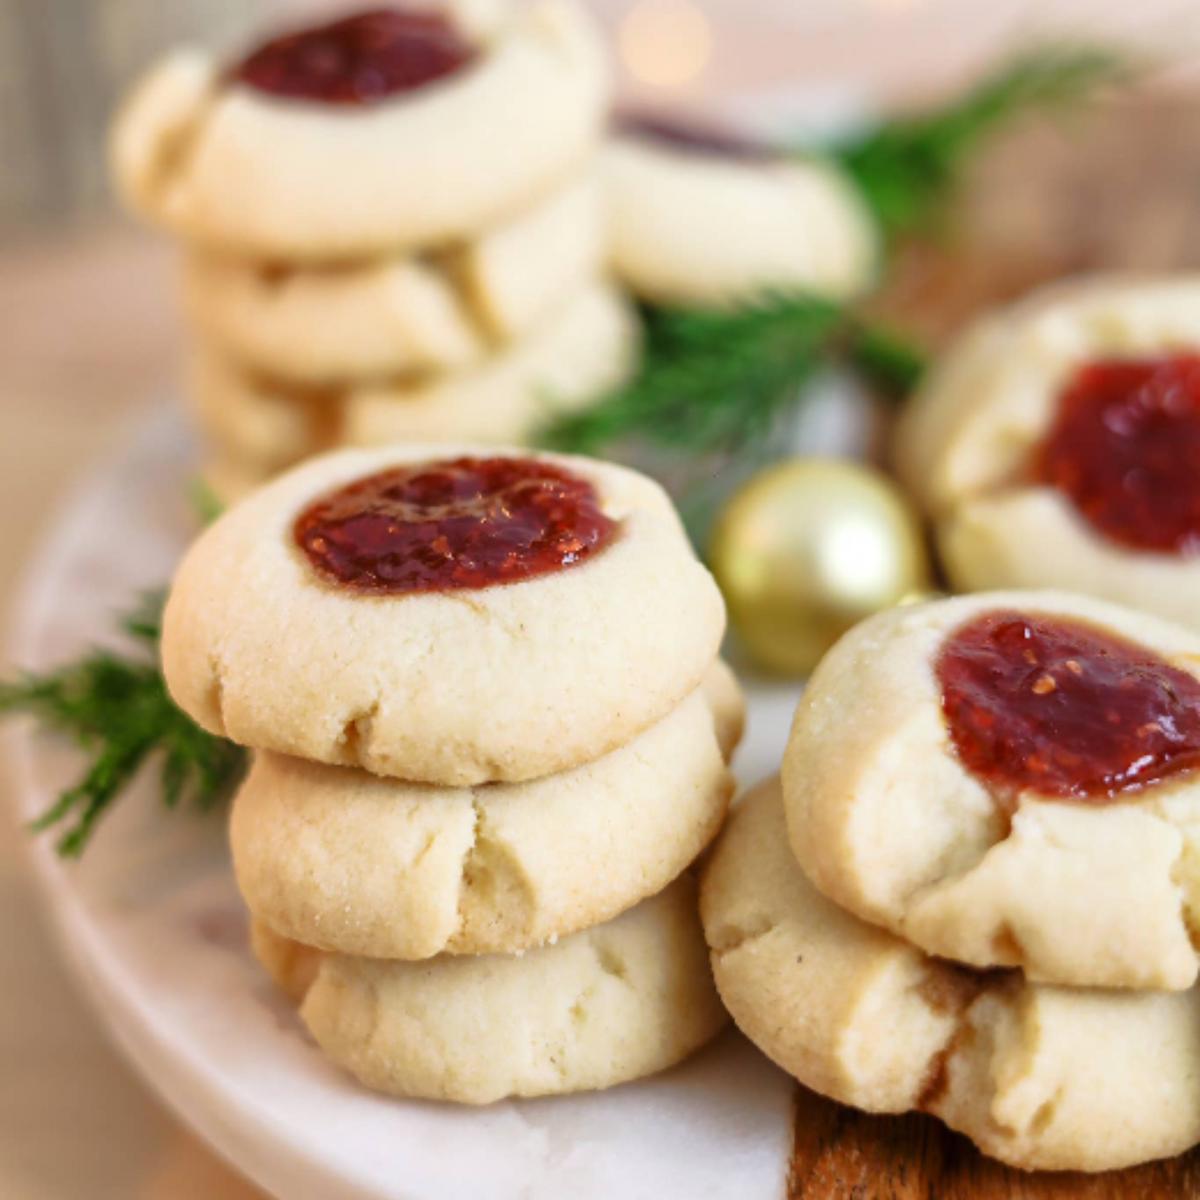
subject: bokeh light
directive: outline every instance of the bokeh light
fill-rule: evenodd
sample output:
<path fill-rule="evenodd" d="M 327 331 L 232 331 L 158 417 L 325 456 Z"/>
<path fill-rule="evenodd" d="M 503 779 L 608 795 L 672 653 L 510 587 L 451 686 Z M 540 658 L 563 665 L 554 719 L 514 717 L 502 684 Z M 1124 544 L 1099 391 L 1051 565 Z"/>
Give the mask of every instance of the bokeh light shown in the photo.
<path fill-rule="evenodd" d="M 640 82 L 664 89 L 681 87 L 693 81 L 702 73 L 712 54 L 713 36 L 709 19 L 702 10 L 689 0 L 640 0 L 625 17 L 619 30 L 619 47 L 622 60 L 629 73 Z"/>

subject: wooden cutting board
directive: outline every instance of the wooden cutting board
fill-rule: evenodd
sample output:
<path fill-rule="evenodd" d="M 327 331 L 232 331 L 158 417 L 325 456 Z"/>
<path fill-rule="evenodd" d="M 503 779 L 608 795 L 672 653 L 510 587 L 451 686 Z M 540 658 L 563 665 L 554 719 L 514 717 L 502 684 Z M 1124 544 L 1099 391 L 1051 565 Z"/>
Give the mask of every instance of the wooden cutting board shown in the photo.
<path fill-rule="evenodd" d="M 1155 96 L 1066 115 L 1060 120 L 1036 119 L 993 145 L 975 164 L 935 241 L 909 246 L 900 255 L 874 308 L 933 348 L 938 346 L 984 308 L 1011 300 L 1040 284 L 1074 274 L 1108 270 L 1156 272 L 1200 268 L 1200 94 Z"/>
<path fill-rule="evenodd" d="M 1010 1169 L 981 1155 L 965 1137 L 949 1132 L 939 1121 L 920 1113 L 897 1117 L 871 1116 L 840 1105 L 797 1087 L 793 1151 L 789 1169 L 787 1200 L 1186 1200 L 1200 1196 L 1200 1149 L 1173 1160 L 1100 1175 L 1073 1173 L 1027 1173 Z"/>
<path fill-rule="evenodd" d="M 1040 121 L 1001 142 L 975 167 L 936 242 L 910 246 L 902 252 L 876 310 L 935 350 L 974 316 L 1053 279 L 1090 271 L 1200 269 L 1200 97 L 1174 96 L 1137 100 L 1076 116 L 1062 123 Z M 1016 1172 L 980 1155 L 968 1141 L 929 1116 L 877 1117 L 859 1113 L 798 1087 L 787 1200 L 1186 1200 L 1200 1197 L 1200 1149 L 1178 1159 L 1102 1175 Z"/>

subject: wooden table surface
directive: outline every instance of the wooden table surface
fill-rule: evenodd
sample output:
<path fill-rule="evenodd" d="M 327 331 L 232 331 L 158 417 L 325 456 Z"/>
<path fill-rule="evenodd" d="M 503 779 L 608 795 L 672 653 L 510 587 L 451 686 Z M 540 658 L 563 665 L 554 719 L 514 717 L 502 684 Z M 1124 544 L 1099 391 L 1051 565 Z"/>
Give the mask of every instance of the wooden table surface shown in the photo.
<path fill-rule="evenodd" d="M 1200 266 L 1200 104 L 1171 102 L 1089 118 L 1067 134 L 1038 129 L 1011 143 L 973 178 L 956 243 L 906 256 L 884 307 L 936 340 L 982 304 L 1067 270 L 1105 266 L 1140 267 Z M 0 498 L 0 598 L 7 607 L 16 578 L 58 494 L 131 414 L 172 385 L 180 342 L 173 306 L 170 259 L 160 243 L 116 228 L 0 256 L 0 390 L 5 418 Z M 169 1117 L 115 1056 L 57 964 L 20 859 L 22 838 L 6 814 L 0 827 L 0 1081 L 0 1196 L 10 1200 L 245 1200 L 256 1195 Z M 809 1142 L 797 1164 L 793 1197 L 824 1200 L 829 1196 L 918 1195 L 826 1186 L 820 1171 L 824 1142 Z"/>

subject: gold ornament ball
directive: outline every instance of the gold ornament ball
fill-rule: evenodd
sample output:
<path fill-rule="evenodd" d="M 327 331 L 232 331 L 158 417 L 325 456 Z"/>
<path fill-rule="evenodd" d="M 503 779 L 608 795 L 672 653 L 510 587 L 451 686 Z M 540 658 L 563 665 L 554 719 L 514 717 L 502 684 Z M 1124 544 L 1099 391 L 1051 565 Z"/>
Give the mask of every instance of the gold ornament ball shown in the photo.
<path fill-rule="evenodd" d="M 709 563 L 727 601 L 731 622 L 747 650 L 763 665 L 779 673 L 808 674 L 841 634 L 865 617 L 930 589 L 929 563 L 920 521 L 903 494 L 881 473 L 859 464 L 837 460 L 791 459 L 759 472 L 731 496 L 715 522 L 709 544 Z"/>

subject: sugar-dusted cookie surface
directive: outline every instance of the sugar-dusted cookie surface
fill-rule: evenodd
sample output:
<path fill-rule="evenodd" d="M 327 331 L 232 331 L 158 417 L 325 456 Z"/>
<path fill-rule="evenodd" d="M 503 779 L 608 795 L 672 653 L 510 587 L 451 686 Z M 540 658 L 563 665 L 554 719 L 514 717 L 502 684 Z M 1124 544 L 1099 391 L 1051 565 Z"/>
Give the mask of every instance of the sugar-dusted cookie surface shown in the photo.
<path fill-rule="evenodd" d="M 301 1017 L 323 1052 L 369 1087 L 393 1094 L 469 1104 L 488 1104 L 514 1095 L 527 1097 L 605 1088 L 665 1070 L 694 1053 L 724 1027 L 729 1019 L 716 994 L 696 907 L 696 885 L 687 874 L 664 891 L 609 922 L 562 938 L 554 945 L 516 955 L 445 956 L 421 963 L 388 962 L 333 954 L 324 957 L 301 1005 Z M 295 961 L 270 931 L 255 937 L 256 948 L 279 983 L 295 994 L 296 975 L 280 969 Z"/>
<path fill-rule="evenodd" d="M 527 442 L 555 414 L 582 408 L 627 378 L 634 366 L 639 337 L 638 323 L 630 305 L 612 287 L 594 283 L 568 298 L 541 328 L 470 368 L 421 379 L 372 380 L 326 388 L 289 385 L 251 372 L 208 347 L 193 354 L 189 381 L 198 420 L 207 438 L 227 455 L 272 473 L 336 445 L 376 445 L 405 441 L 485 441 L 499 444 Z"/>
<path fill-rule="evenodd" d="M 1034 981 L 1087 986 L 1182 989 L 1195 983 L 1198 959 L 1193 944 L 1200 893 L 1200 638 L 1179 626 L 1085 597 L 1045 592 L 980 594 L 887 611 L 857 626 L 832 649 L 815 672 L 797 708 L 781 771 L 788 828 L 799 862 L 818 889 L 861 918 L 886 927 L 929 952 L 981 967 L 1020 967 Z M 982 640 L 951 662 L 960 682 L 947 675 L 947 655 L 962 631 L 975 629 Z M 1057 650 L 1055 630 L 1069 638 Z"/>
<path fill-rule="evenodd" d="M 242 501 L 201 534 L 178 569 L 164 618 L 163 663 L 172 696 L 204 727 L 253 747 L 421 782 L 455 785 L 532 779 L 589 762 L 625 743 L 666 715 L 697 687 L 718 652 L 725 612 L 713 579 L 695 557 L 670 501 L 658 485 L 634 471 L 585 459 L 494 451 L 479 447 L 418 445 L 334 453 L 302 466 Z M 595 520 L 608 529 L 592 554 L 575 551 L 572 531 L 550 526 L 546 534 L 569 560 L 557 569 L 508 582 L 388 592 L 331 582 L 311 557 L 325 542 L 314 532 L 307 551 L 297 543 L 296 521 L 315 505 L 390 470 L 438 484 L 445 465 L 464 458 L 472 462 L 540 463 L 594 494 Z M 446 536 L 448 530 L 470 550 L 477 537 L 526 533 L 499 510 L 495 520 L 455 517 L 453 527 L 437 524 L 438 502 L 398 526 L 374 524 L 379 570 L 459 570 Z M 395 530 L 410 541 L 400 557 L 386 548 Z M 518 487 L 513 495 L 552 498 L 553 490 Z M 367 513 L 347 527 L 375 521 Z"/>
<path fill-rule="evenodd" d="M 353 103 L 331 103 L 301 95 L 276 93 L 217 62 L 208 52 L 180 51 L 165 60 L 136 88 L 116 122 L 111 149 L 114 176 L 128 203 L 143 216 L 209 248 L 255 259 L 326 262 L 455 243 L 505 219 L 566 181 L 594 149 L 602 129 L 609 90 L 600 39 L 582 7 L 565 0 L 512 4 L 461 0 L 446 6 L 452 27 L 470 52 L 456 68 L 410 89 Z"/>
<path fill-rule="evenodd" d="M 270 378 L 313 387 L 391 376 L 411 377 L 467 370 L 500 345 L 530 334 L 551 321 L 558 308 L 599 277 L 606 244 L 599 184 L 594 173 L 585 173 L 526 211 L 464 245 L 446 249 L 433 259 L 414 255 L 384 255 L 358 263 L 339 263 L 324 267 L 280 267 L 201 252 L 187 256 L 183 289 L 189 315 L 204 339 L 225 356 Z"/>
<path fill-rule="evenodd" d="M 517 952 L 611 918 L 668 885 L 702 852 L 722 823 L 733 785 L 714 732 L 714 718 L 701 689 L 631 743 L 581 767 L 531 782 L 463 789 L 411 784 L 264 752 L 259 754 L 233 805 L 230 833 L 238 885 L 252 913 L 282 935 L 322 949 L 372 957 L 411 960 L 443 953 Z"/>
<path fill-rule="evenodd" d="M 978 322 L 960 338 L 909 403 L 897 429 L 896 462 L 904 481 L 932 516 L 946 570 L 958 590 L 1062 587 L 1137 607 L 1200 628 L 1200 564 L 1192 544 L 1200 535 L 1200 494 L 1194 484 L 1200 409 L 1200 277 L 1183 274 L 1163 277 L 1099 276 L 1056 284 Z M 1133 515 L 1129 536 L 1120 536 L 1100 518 L 1114 511 Z M 1154 544 L 1155 525 L 1172 523 L 1175 541 Z M 1095 418 L 1089 441 L 1083 440 L 1089 407 Z"/>
<path fill-rule="evenodd" d="M 833 167 L 768 152 L 765 148 L 719 138 L 661 121 L 633 121 L 619 127 L 602 158 L 610 213 L 613 266 L 619 278 L 638 295 L 655 302 L 682 304 L 728 304 L 765 288 L 798 287 L 836 296 L 855 295 L 868 286 L 876 270 L 877 236 L 868 213 L 852 184 Z"/>
<path fill-rule="evenodd" d="M 929 1111 L 972 1139 L 985 1153 L 1024 1169 L 1103 1171 L 1180 1153 L 1200 1141 L 1200 1094 L 1194 1085 L 1200 1046 L 1200 996 L 1195 989 L 1184 992 L 1135 992 L 1059 988 L 1025 983 L 1016 972 L 975 973 L 924 955 L 897 937 L 853 917 L 815 890 L 789 852 L 779 784 L 768 780 L 737 805 L 703 872 L 701 908 L 719 991 L 739 1027 L 768 1055 L 807 1086 L 843 1103 L 876 1112 Z"/>

